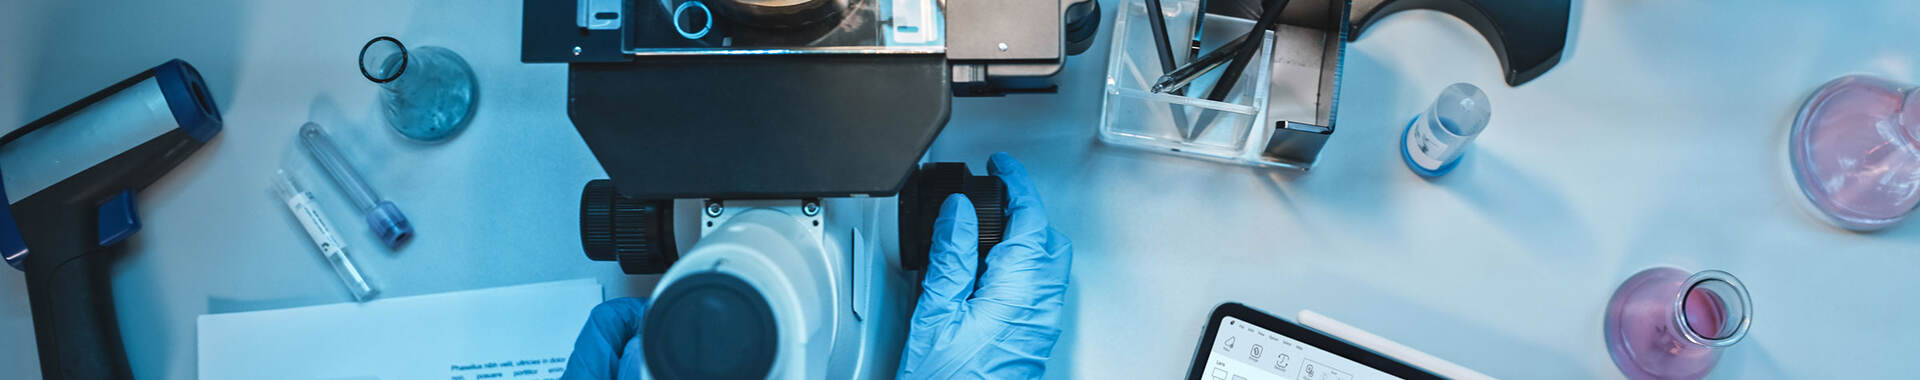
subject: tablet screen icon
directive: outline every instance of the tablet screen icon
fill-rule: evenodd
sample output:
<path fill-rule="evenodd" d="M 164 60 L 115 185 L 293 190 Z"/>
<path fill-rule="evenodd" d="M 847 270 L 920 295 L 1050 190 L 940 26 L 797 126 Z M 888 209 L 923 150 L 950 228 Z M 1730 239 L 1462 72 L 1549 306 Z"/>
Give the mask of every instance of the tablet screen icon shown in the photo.
<path fill-rule="evenodd" d="M 1311 360 L 1305 360 L 1301 368 L 1301 380 L 1352 380 L 1353 374 L 1345 371 L 1332 368 L 1318 362 Z"/>

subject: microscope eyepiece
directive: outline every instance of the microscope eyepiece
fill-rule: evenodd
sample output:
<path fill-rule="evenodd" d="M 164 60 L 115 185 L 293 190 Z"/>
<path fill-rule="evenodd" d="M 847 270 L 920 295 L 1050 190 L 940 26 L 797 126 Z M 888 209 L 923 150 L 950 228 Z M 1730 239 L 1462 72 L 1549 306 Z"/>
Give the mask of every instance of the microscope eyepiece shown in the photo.
<path fill-rule="evenodd" d="M 658 296 L 643 318 L 640 341 L 648 372 L 654 379 L 669 380 L 692 379 L 767 379 L 780 352 L 779 325 L 767 299 L 752 285 L 736 275 L 722 272 L 702 272 L 672 281 Z"/>

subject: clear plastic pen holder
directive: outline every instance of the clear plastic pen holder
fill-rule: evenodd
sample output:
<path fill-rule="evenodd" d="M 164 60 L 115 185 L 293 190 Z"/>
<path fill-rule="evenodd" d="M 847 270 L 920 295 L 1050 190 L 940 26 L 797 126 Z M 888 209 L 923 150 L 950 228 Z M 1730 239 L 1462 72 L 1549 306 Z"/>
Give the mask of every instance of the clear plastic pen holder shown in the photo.
<path fill-rule="evenodd" d="M 1268 102 L 1274 32 L 1265 32 L 1258 51 L 1223 102 L 1203 99 L 1226 70 L 1225 64 L 1191 82 L 1182 93 L 1153 93 L 1149 89 L 1165 72 L 1160 64 L 1153 33 L 1147 19 L 1147 6 L 1143 0 L 1123 0 L 1123 7 L 1118 13 L 1106 82 L 1099 137 L 1106 143 L 1236 162 L 1256 161 L 1265 142 L 1265 128 L 1256 128 L 1264 119 Z M 1185 42 L 1192 39 L 1186 35 L 1200 10 L 1198 1 L 1169 0 L 1162 3 L 1167 9 L 1167 26 L 1168 38 L 1175 50 L 1176 65 L 1186 64 Z M 1237 38 L 1253 28 L 1254 21 L 1204 13 L 1205 21 L 1201 30 L 1202 54 Z"/>

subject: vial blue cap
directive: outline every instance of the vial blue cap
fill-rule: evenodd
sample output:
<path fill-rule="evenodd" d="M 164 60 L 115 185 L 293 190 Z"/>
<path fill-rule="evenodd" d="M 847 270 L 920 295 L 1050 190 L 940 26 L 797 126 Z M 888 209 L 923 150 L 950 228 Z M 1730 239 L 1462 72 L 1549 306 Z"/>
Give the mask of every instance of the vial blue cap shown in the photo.
<path fill-rule="evenodd" d="M 377 206 L 366 213 L 365 219 L 371 230 L 390 248 L 397 248 L 409 240 L 414 233 L 410 223 L 403 213 L 391 201 L 379 201 Z"/>

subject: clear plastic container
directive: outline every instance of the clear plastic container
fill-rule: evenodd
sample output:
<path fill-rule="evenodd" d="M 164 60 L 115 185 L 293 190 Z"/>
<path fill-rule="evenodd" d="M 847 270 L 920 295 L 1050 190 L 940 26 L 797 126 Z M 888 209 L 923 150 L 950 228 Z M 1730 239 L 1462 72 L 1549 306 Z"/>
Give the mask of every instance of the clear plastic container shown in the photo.
<path fill-rule="evenodd" d="M 1478 87 L 1465 83 L 1455 83 L 1445 88 L 1426 111 L 1414 117 L 1403 132 L 1401 151 L 1404 160 L 1411 170 L 1418 174 L 1429 177 L 1445 175 L 1457 166 L 1470 144 L 1485 128 L 1491 116 L 1492 108 L 1485 94 Z"/>
<path fill-rule="evenodd" d="M 1880 78 L 1860 75 L 1849 75 L 1831 81 L 1813 93 L 1800 111 L 1789 136 L 1789 154 L 1796 181 L 1808 200 L 1835 225 L 1852 230 L 1871 231 L 1886 228 L 1906 218 L 1920 203 L 1920 89 Z"/>
<path fill-rule="evenodd" d="M 1265 32 L 1258 51 L 1223 103 L 1196 97 L 1211 88 L 1224 70 L 1214 70 L 1189 85 L 1184 95 L 1154 93 L 1149 90 L 1163 73 L 1147 17 L 1144 0 L 1126 0 L 1117 12 L 1099 133 L 1101 140 L 1111 144 L 1240 163 L 1266 164 L 1259 156 L 1266 142 L 1267 128 L 1259 128 L 1265 116 L 1268 101 L 1274 32 Z M 1235 39 L 1252 29 L 1255 21 L 1208 14 L 1202 31 L 1203 53 Z M 1188 33 L 1199 9 L 1199 1 L 1164 1 L 1169 41 L 1190 41 Z M 1174 54 L 1179 64 L 1186 64 L 1186 54 Z"/>

